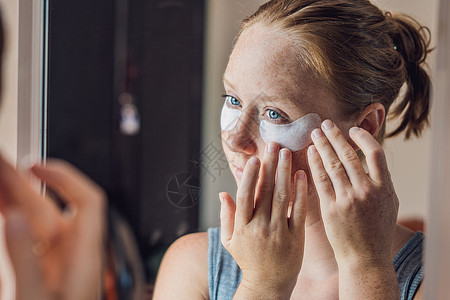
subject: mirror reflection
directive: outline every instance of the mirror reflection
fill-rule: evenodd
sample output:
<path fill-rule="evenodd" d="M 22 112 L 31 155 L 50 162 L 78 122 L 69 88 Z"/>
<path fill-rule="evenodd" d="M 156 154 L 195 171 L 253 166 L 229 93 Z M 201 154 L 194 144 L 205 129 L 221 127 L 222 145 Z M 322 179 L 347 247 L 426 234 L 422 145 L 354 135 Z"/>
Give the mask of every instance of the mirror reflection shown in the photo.
<path fill-rule="evenodd" d="M 45 166 L 34 164 L 25 177 L 38 179 L 44 184 L 38 192 L 9 164 L 16 150 L 9 148 L 0 160 L 0 197 L 8 251 L 17 276 L 17 296 L 21 299 L 32 297 L 129 299 L 230 298 L 345 298 L 422 299 L 423 213 L 426 201 L 426 177 L 417 169 L 426 169 L 432 67 L 429 55 L 435 44 L 434 18 L 438 2 L 428 5 L 398 1 L 388 5 L 382 1 L 246 1 L 114 1 L 64 3 L 45 2 L 43 52 L 46 72 L 42 73 L 46 117 Z M 2 14 L 10 8 L 2 2 Z"/>

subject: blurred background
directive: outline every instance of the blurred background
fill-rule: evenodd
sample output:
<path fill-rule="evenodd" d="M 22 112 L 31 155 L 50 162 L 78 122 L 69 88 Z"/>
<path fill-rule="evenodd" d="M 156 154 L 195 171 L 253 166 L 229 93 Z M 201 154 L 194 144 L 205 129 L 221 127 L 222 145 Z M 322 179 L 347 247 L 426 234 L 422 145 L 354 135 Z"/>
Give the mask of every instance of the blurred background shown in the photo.
<path fill-rule="evenodd" d="M 127 219 L 136 235 L 148 279 L 153 282 L 162 255 L 169 245 L 181 235 L 219 225 L 219 208 L 218 193 L 225 190 L 234 195 L 235 185 L 222 151 L 219 133 L 219 118 L 223 88 L 221 80 L 240 20 L 255 11 L 264 0 L 158 0 L 152 1 L 136 0 L 96 1 L 81 0 L 77 1 L 43 1 L 39 16 L 32 16 L 43 20 L 40 39 L 41 53 L 40 94 L 31 96 L 41 105 L 40 118 L 26 130 L 38 130 L 41 144 L 40 153 L 69 160 L 93 178 L 107 190 L 110 200 Z M 3 101 L 0 113 L 0 150 L 12 161 L 21 161 L 24 155 L 18 148 L 20 137 L 30 133 L 19 130 L 24 119 L 20 112 L 19 96 L 27 68 L 19 53 L 24 41 L 19 35 L 32 33 L 23 26 L 24 18 L 32 13 L 21 1 L 0 0 L 7 35 L 3 74 Z M 400 219 L 422 219 L 426 213 L 429 184 L 430 132 L 426 131 L 422 138 L 404 142 L 402 137 L 386 141 L 385 146 L 393 179 L 400 202 Z M 375 3 L 385 10 L 409 14 L 431 29 L 432 37 L 436 37 L 438 0 L 376 0 Z M 434 56 L 428 60 L 432 71 Z"/>

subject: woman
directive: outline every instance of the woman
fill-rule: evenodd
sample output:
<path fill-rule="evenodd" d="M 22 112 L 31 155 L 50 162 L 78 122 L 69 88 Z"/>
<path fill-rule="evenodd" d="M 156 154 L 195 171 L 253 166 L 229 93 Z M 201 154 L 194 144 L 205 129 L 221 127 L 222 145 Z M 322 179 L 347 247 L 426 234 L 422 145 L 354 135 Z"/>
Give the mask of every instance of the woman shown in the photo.
<path fill-rule="evenodd" d="M 421 299 L 422 266 L 421 262 L 423 234 L 412 232 L 396 223 L 399 203 L 392 184 L 381 144 L 384 138 L 404 133 L 408 139 L 412 134 L 418 136 L 428 122 L 430 89 L 430 79 L 422 66 L 429 51 L 429 43 L 426 30 L 409 17 L 386 14 L 366 0 L 272 0 L 261 6 L 255 14 L 244 20 L 224 75 L 225 103 L 222 112 L 222 137 L 223 147 L 238 187 L 235 203 L 228 193 L 221 193 L 221 228 L 182 237 L 171 246 L 162 263 L 155 288 L 155 299 Z M 386 135 L 385 128 L 386 116 L 405 83 L 406 91 L 390 114 L 401 119 L 398 128 Z M 367 174 L 360 158 L 365 155 Z"/>

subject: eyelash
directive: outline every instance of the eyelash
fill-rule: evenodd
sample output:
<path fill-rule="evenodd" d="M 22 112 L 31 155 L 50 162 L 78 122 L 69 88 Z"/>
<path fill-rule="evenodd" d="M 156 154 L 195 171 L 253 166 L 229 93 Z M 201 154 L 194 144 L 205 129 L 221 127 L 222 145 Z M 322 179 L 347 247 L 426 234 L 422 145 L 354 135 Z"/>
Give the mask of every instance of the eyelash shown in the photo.
<path fill-rule="evenodd" d="M 288 120 L 282 113 L 272 109 L 266 109 L 264 112 L 263 116 L 266 116 L 271 122 L 279 124 L 283 123 L 287 123 Z M 225 98 L 225 100 L 229 106 L 237 106 L 238 104 L 234 104 L 230 102 L 234 99 L 238 102 L 239 102 L 239 107 L 240 105 L 240 100 L 233 96 L 224 94 L 226 95 L 222 95 L 223 98 Z M 271 118 L 268 114 L 271 112 L 275 112 L 278 116 L 277 118 Z"/>
<path fill-rule="evenodd" d="M 285 124 L 289 123 L 288 119 L 281 113 L 275 110 L 271 109 L 266 109 L 264 113 L 264 114 L 269 122 L 271 122 L 275 124 Z M 270 112 L 275 112 L 278 116 L 276 119 L 272 118 L 269 116 Z"/>
<path fill-rule="evenodd" d="M 233 98 L 234 99 L 239 102 L 239 106 L 240 105 L 240 101 L 235 97 L 228 95 L 222 95 L 223 99 L 224 97 L 226 102 L 227 101 L 231 106 L 235 106 L 238 104 L 234 104 L 230 102 Z"/>

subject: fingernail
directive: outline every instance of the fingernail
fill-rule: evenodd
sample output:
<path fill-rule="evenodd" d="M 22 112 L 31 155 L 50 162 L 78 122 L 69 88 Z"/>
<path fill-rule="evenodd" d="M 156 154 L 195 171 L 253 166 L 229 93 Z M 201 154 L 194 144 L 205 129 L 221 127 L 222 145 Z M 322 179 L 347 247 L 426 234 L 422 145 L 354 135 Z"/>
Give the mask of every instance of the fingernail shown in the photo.
<path fill-rule="evenodd" d="M 276 153 L 278 149 L 278 145 L 276 143 L 270 142 L 268 145 L 268 152 L 271 153 Z"/>
<path fill-rule="evenodd" d="M 326 120 L 322 123 L 322 128 L 325 130 L 329 130 L 334 127 L 334 125 L 332 121 L 328 119 Z"/>
<path fill-rule="evenodd" d="M 352 127 L 349 131 L 350 134 L 354 134 L 360 130 L 362 129 L 358 127 Z"/>
<path fill-rule="evenodd" d="M 317 138 L 319 138 L 323 136 L 323 134 L 321 130 L 319 129 L 315 129 L 313 132 L 313 136 Z"/>
<path fill-rule="evenodd" d="M 313 154 L 317 152 L 317 150 L 315 146 L 313 145 L 311 145 L 308 149 L 309 153 Z"/>
<path fill-rule="evenodd" d="M 219 200 L 222 205 L 223 203 L 223 198 L 222 193 L 219 193 Z"/>
<path fill-rule="evenodd" d="M 259 159 L 256 157 L 251 157 L 250 160 L 250 164 L 255 165 L 259 165 Z"/>
<path fill-rule="evenodd" d="M 301 170 L 302 171 L 300 171 L 297 173 L 298 179 L 302 180 L 305 179 L 305 172 Z"/>
<path fill-rule="evenodd" d="M 286 149 L 282 149 L 280 152 L 280 159 L 283 160 L 288 160 L 290 152 L 290 151 Z"/>

